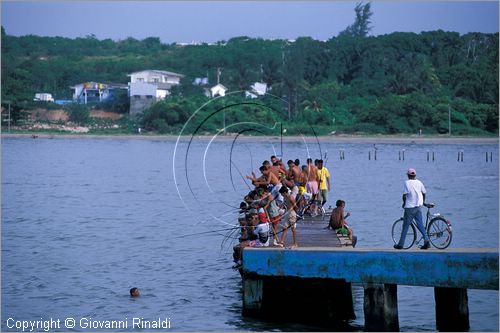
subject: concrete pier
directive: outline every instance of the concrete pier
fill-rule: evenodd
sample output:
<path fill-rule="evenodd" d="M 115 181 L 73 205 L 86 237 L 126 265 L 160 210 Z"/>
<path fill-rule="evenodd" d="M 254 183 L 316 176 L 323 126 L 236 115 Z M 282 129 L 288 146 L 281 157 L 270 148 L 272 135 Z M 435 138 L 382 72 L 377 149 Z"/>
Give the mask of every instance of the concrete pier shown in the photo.
<path fill-rule="evenodd" d="M 246 248 L 243 252 L 243 263 L 242 272 L 244 287 L 249 279 L 253 281 L 248 292 L 244 292 L 244 307 L 257 311 L 264 311 L 268 293 L 272 294 L 284 286 L 288 288 L 288 294 L 300 295 L 293 301 L 293 307 L 307 312 L 313 304 L 330 304 L 326 312 L 321 312 L 324 320 L 347 320 L 350 316 L 345 314 L 339 315 L 337 303 L 352 307 L 351 283 L 361 284 L 364 288 L 365 329 L 376 331 L 395 331 L 399 330 L 397 302 L 397 285 L 424 286 L 435 288 L 436 311 L 436 325 L 439 330 L 448 330 L 463 331 L 469 328 L 467 297 L 467 289 L 485 289 L 498 290 L 499 276 L 498 264 L 499 260 L 497 249 L 480 249 L 412 250 L 403 251 L 376 249 L 357 249 L 342 247 L 300 247 L 292 250 L 273 248 Z M 331 283 L 343 286 L 344 290 L 328 291 Z M 306 289 L 310 285 L 316 285 L 316 290 Z M 289 304 L 288 299 L 280 305 Z M 302 296 L 308 301 L 302 303 Z"/>

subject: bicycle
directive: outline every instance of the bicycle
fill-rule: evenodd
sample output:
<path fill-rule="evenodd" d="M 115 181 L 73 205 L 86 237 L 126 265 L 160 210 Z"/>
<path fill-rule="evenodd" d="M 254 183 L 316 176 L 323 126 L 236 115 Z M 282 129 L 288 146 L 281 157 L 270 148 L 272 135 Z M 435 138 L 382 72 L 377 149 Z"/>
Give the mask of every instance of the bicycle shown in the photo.
<path fill-rule="evenodd" d="M 316 202 L 316 196 L 306 192 L 305 194 L 304 192 L 303 198 L 305 202 L 302 208 L 297 212 L 299 219 L 303 219 L 305 215 L 312 216 L 310 217 L 315 217 L 319 216 L 321 221 L 322 219 L 323 221 L 326 215 L 326 211 L 324 207 Z"/>
<path fill-rule="evenodd" d="M 434 203 L 423 204 L 427 209 L 426 219 L 424 227 L 429 238 L 431 244 L 438 249 L 446 249 L 451 244 L 452 238 L 452 229 L 451 222 L 439 213 L 431 214 L 430 209 L 436 206 Z M 408 229 L 403 249 L 407 249 L 413 246 L 415 243 L 420 244 L 423 240 L 422 235 L 418 241 L 416 241 L 417 235 L 417 231 L 416 222 L 413 220 Z M 395 244 L 399 243 L 404 221 L 402 217 L 393 223 L 392 228 L 392 238 Z"/>

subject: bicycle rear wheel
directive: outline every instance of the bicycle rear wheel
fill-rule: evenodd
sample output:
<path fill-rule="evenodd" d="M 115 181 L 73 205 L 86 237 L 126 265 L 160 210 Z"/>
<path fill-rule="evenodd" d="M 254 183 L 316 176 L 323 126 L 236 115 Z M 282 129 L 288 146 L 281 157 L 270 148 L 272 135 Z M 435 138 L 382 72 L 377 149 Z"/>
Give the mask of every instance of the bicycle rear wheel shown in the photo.
<path fill-rule="evenodd" d="M 400 240 L 403 227 L 403 222 L 404 222 L 403 218 L 400 218 L 393 223 L 392 230 L 392 237 L 394 244 L 398 244 L 399 240 Z M 416 240 L 416 232 L 415 228 L 413 224 L 410 224 L 405 240 L 403 247 L 403 249 L 407 249 L 413 246 Z"/>
<path fill-rule="evenodd" d="M 326 214 L 326 212 L 323 206 L 319 205 L 318 208 L 318 213 L 321 218 L 322 222 L 325 218 Z"/>
<path fill-rule="evenodd" d="M 439 249 L 444 249 L 448 247 L 451 243 L 452 239 L 452 231 L 451 227 L 445 219 L 441 217 L 436 217 L 431 220 L 427 229 L 427 234 L 429 238 L 432 245 Z"/>

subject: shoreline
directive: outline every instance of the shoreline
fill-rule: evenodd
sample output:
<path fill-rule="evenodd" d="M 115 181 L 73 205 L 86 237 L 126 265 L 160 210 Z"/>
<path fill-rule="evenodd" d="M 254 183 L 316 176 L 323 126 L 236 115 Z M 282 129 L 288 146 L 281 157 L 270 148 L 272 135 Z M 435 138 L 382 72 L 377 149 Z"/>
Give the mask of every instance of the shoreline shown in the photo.
<path fill-rule="evenodd" d="M 316 140 L 325 143 L 356 143 L 365 144 L 376 143 L 399 144 L 499 144 L 499 137 L 468 137 L 454 136 L 450 137 L 446 136 L 390 135 L 331 135 L 329 136 L 283 136 L 283 142 L 289 143 L 296 142 L 316 142 Z M 89 139 L 120 140 L 139 140 L 162 141 L 177 141 L 178 136 L 174 135 L 142 135 L 136 134 L 122 135 L 118 134 L 114 135 L 100 134 L 60 134 L 38 133 L 1 133 L 0 138 L 22 138 L 45 139 Z M 246 136 L 240 135 L 237 140 L 248 142 L 260 142 L 272 140 L 280 140 L 280 136 Z M 206 135 L 200 135 L 194 137 L 193 141 L 199 140 L 204 141 L 210 141 L 214 136 Z M 223 136 L 218 136 L 216 140 L 227 141 L 233 141 L 236 135 L 227 135 Z M 180 141 L 189 141 L 192 136 L 181 136 Z"/>

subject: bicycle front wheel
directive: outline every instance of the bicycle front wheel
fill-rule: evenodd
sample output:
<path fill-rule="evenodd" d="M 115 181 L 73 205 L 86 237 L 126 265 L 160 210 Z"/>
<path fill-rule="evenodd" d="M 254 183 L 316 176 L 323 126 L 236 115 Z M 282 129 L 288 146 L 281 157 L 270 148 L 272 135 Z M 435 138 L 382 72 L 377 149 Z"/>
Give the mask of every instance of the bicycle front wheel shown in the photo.
<path fill-rule="evenodd" d="M 401 237 L 403 226 L 404 221 L 402 217 L 393 223 L 392 230 L 392 237 L 394 244 L 398 244 L 399 241 Z M 416 232 L 415 228 L 413 224 L 410 224 L 405 240 L 403 247 L 403 249 L 407 249 L 411 247 L 412 247 L 416 240 Z"/>
<path fill-rule="evenodd" d="M 430 221 L 427 231 L 427 234 L 432 245 L 439 249 L 444 249 L 448 247 L 451 243 L 452 239 L 452 231 L 451 227 L 445 219 L 441 217 L 436 217 Z"/>

